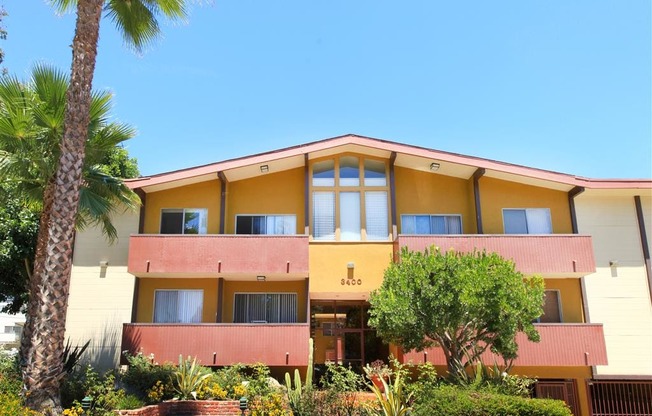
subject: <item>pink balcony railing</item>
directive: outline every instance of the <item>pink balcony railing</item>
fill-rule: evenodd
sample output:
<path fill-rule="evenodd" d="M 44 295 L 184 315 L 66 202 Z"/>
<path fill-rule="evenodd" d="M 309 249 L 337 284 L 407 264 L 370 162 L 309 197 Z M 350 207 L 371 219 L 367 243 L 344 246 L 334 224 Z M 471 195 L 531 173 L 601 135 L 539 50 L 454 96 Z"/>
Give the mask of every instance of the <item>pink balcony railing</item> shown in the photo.
<path fill-rule="evenodd" d="M 193 276 L 191 275 L 216 276 L 224 274 L 300 275 L 307 276 L 308 270 L 308 236 L 288 236 L 198 235 L 132 235 L 130 238 L 128 272 L 138 276 L 174 275 Z"/>
<path fill-rule="evenodd" d="M 452 249 L 463 252 L 470 252 L 475 250 L 495 252 L 506 258 L 515 261 L 517 270 L 526 274 L 540 274 L 546 276 L 583 276 L 595 272 L 595 263 L 591 237 L 583 235 L 553 234 L 546 235 L 399 235 L 395 243 L 396 252 L 405 247 L 414 251 L 421 251 L 432 246 L 438 247 L 444 251 Z"/>
<path fill-rule="evenodd" d="M 196 357 L 202 365 L 210 365 L 223 366 L 238 363 L 252 363 L 262 362 L 270 366 L 307 366 L 310 331 L 309 324 L 159 324 L 137 323 L 123 325 L 122 348 L 134 354 L 140 352 L 146 355 L 153 354 L 155 361 L 160 363 L 167 362 L 177 363 L 180 355 Z"/>

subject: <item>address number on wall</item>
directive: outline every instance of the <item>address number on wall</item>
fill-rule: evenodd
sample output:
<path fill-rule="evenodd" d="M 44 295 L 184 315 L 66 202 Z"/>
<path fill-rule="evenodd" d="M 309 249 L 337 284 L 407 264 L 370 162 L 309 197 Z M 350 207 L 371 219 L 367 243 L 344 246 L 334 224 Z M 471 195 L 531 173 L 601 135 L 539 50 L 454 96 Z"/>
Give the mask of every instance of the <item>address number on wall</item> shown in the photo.
<path fill-rule="evenodd" d="M 351 285 L 353 286 L 362 284 L 362 280 L 360 279 L 341 279 L 341 285 Z"/>

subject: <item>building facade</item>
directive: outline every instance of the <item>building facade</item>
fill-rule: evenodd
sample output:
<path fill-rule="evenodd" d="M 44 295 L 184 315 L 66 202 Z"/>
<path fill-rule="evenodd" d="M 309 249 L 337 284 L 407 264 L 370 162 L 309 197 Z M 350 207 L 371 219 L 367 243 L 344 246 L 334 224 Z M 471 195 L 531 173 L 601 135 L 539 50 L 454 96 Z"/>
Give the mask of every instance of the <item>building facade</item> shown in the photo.
<path fill-rule="evenodd" d="M 652 378 L 652 338 L 649 247 L 652 201 L 652 180 L 595 180 L 353 135 L 348 135 L 266 153 L 128 181 L 143 201 L 140 213 L 125 213 L 114 220 L 120 239 L 110 247 L 94 229 L 77 234 L 67 322 L 68 336 L 81 343 L 91 338 L 90 353 L 96 363 L 115 367 L 123 350 L 153 354 L 157 361 L 177 361 L 179 354 L 195 356 L 205 365 L 263 362 L 276 369 L 306 366 L 308 339 L 315 338 L 315 362 L 336 362 L 358 366 L 393 354 L 403 361 L 446 363 L 438 349 L 417 353 L 384 344 L 367 324 L 368 293 L 381 285 L 384 270 L 403 246 L 416 251 L 432 246 L 461 251 L 488 250 L 514 261 L 517 269 L 526 275 L 542 275 L 546 285 L 545 312 L 537 326 L 541 336 L 540 344 L 521 338 L 514 372 L 540 378 L 538 394 L 566 399 L 577 414 L 591 414 L 591 383 L 607 378 L 634 379 Z"/>

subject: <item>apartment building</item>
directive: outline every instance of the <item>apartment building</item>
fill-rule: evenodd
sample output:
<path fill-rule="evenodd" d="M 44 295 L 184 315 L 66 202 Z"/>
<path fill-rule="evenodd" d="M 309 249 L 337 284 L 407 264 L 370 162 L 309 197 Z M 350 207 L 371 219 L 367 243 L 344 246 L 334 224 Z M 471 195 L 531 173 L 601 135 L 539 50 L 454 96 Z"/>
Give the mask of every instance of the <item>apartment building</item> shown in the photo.
<path fill-rule="evenodd" d="M 576 414 L 589 415 L 594 409 L 595 386 L 610 379 L 625 381 L 652 379 L 652 316 L 649 249 L 652 219 L 652 180 L 595 180 L 360 136 L 347 135 L 265 153 L 131 180 L 128 184 L 143 200 L 140 213 L 126 212 L 114 220 L 120 240 L 109 246 L 95 229 L 77 234 L 67 322 L 68 336 L 81 343 L 91 338 L 90 352 L 95 362 L 108 367 L 118 365 L 121 350 L 154 355 L 156 361 L 177 361 L 179 354 L 195 356 L 205 365 L 263 362 L 278 370 L 307 366 L 308 339 L 314 338 L 316 363 L 334 362 L 358 366 L 393 354 L 404 362 L 430 362 L 444 366 L 444 356 L 438 348 L 419 353 L 384 344 L 367 324 L 368 294 L 381 285 L 384 270 L 403 246 L 416 251 L 432 246 L 461 251 L 488 250 L 513 260 L 522 274 L 543 276 L 546 286 L 545 312 L 537 325 L 542 341 L 534 344 L 521 337 L 514 372 L 539 378 L 538 394 L 566 399 Z"/>

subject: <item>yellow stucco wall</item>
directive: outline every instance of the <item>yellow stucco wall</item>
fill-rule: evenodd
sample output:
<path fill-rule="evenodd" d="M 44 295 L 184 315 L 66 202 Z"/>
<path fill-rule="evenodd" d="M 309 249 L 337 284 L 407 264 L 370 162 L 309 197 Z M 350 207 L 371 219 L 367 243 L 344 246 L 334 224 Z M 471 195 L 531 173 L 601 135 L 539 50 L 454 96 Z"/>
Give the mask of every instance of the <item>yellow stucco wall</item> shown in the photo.
<path fill-rule="evenodd" d="M 158 234 L 160 231 L 161 210 L 168 208 L 204 208 L 208 209 L 208 222 L 207 233 L 216 235 L 219 231 L 220 207 L 220 200 L 221 188 L 218 179 L 161 191 L 146 194 L 144 234 Z"/>
<path fill-rule="evenodd" d="M 475 222 L 474 218 L 472 182 L 462 179 L 400 167 L 395 167 L 397 219 L 399 232 L 401 234 L 401 214 L 461 214 L 464 233 L 475 233 Z"/>
<path fill-rule="evenodd" d="M 294 214 L 297 218 L 297 234 L 304 234 L 304 168 L 298 168 L 277 173 L 254 177 L 254 178 L 231 182 L 227 186 L 226 215 L 226 233 L 231 234 L 235 233 L 235 215 L 240 214 Z"/>
<path fill-rule="evenodd" d="M 379 287 L 382 282 L 384 271 L 390 263 L 394 246 L 390 243 L 335 243 L 313 242 L 309 246 L 310 294 L 319 292 L 326 293 L 366 293 Z M 354 263 L 354 267 L 351 273 L 347 267 L 348 263 Z M 355 280 L 356 284 L 346 284 L 350 280 Z"/>
<path fill-rule="evenodd" d="M 278 282 L 238 281 L 224 281 L 223 294 L 222 321 L 225 323 L 233 322 L 233 312 L 234 296 L 236 292 L 241 293 L 252 293 L 256 292 L 269 293 L 297 293 L 297 318 L 298 322 L 306 323 L 306 291 L 305 280 Z"/>
<path fill-rule="evenodd" d="M 553 290 L 555 289 L 560 291 L 560 296 L 562 308 L 562 321 L 565 323 L 584 323 L 584 315 L 580 279 L 574 278 L 560 279 L 556 278 L 554 279 L 545 279 L 545 288 Z"/>
<path fill-rule="evenodd" d="M 479 181 L 484 233 L 489 234 L 504 234 L 502 211 L 505 208 L 549 208 L 551 217 L 553 233 L 559 234 L 572 233 L 571 219 L 567 193 L 560 191 L 510 182 L 488 177 L 482 177 Z"/>
<path fill-rule="evenodd" d="M 216 321 L 217 305 L 217 295 L 218 279 L 214 278 L 210 279 L 204 279 L 184 278 L 180 279 L 164 278 L 141 278 L 139 282 L 138 291 L 137 311 L 136 322 L 153 322 L 154 294 L 156 289 L 203 289 L 204 293 L 203 304 L 202 323 L 213 323 Z"/>

